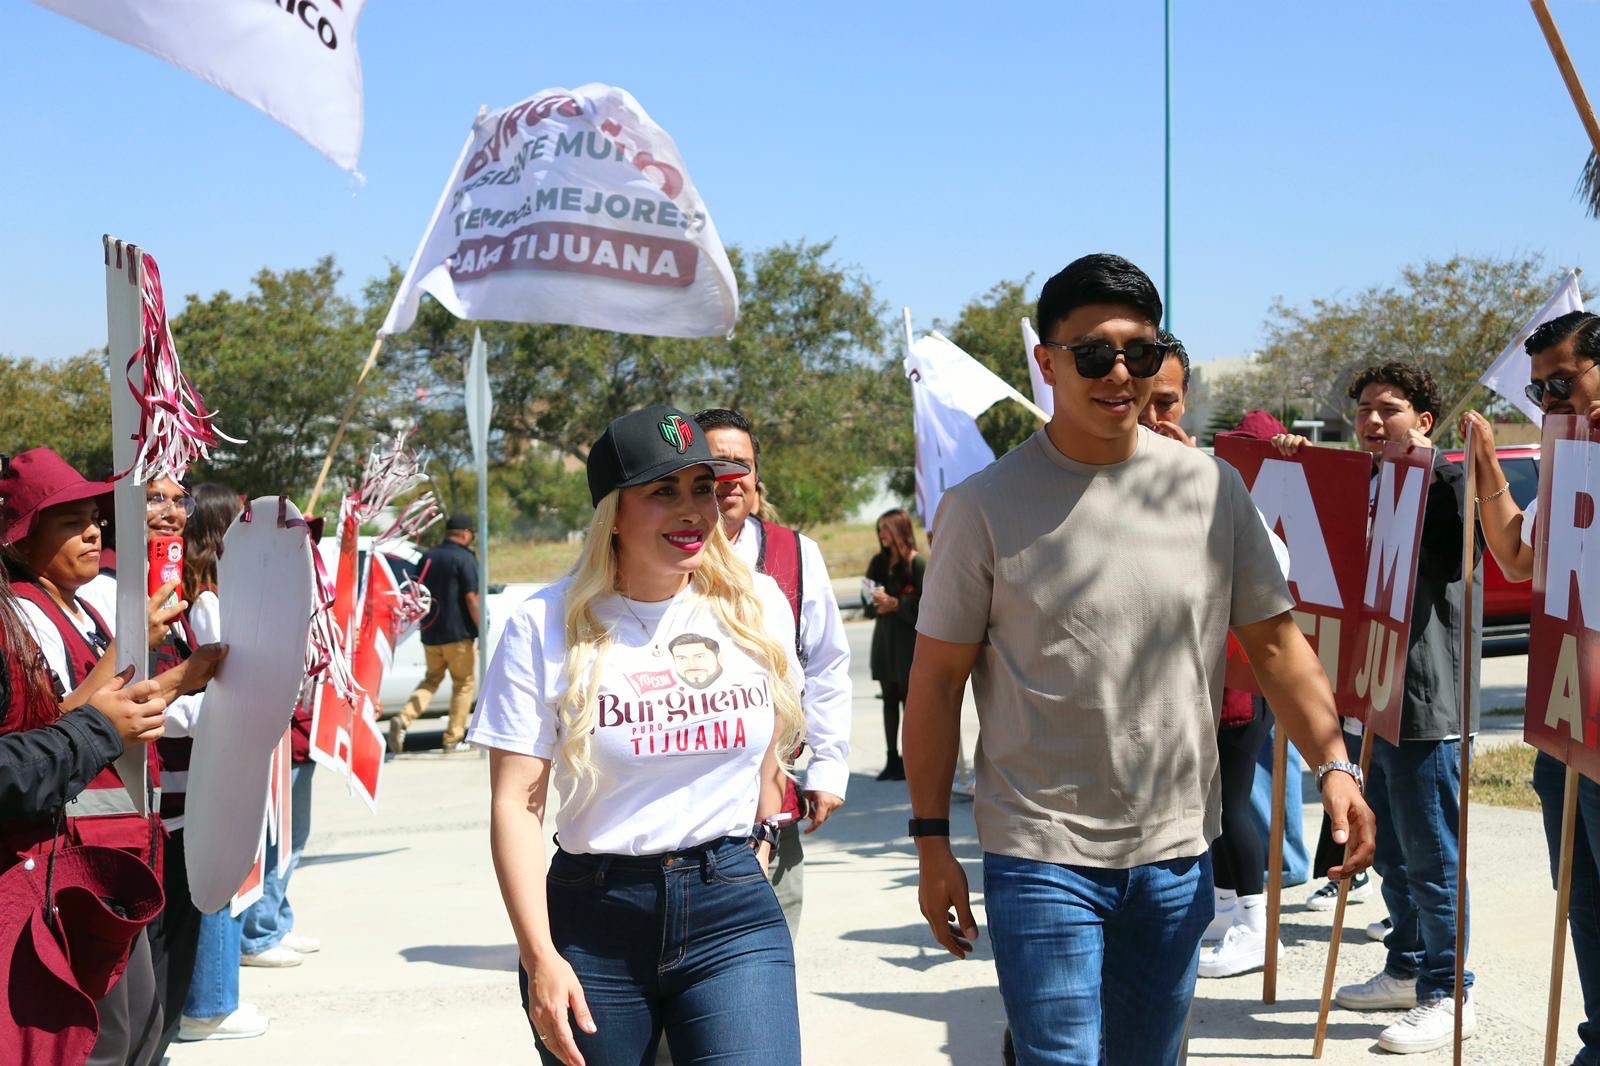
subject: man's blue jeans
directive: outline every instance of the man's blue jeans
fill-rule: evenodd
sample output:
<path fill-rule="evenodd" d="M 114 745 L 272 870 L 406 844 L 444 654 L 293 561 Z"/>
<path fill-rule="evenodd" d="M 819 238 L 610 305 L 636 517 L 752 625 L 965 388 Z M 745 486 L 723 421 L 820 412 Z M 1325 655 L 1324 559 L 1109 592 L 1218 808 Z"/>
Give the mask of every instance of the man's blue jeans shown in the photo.
<path fill-rule="evenodd" d="M 1584 1004 L 1585 1019 L 1577 1028 L 1583 1046 L 1574 1061 L 1575 1066 L 1600 1066 L 1600 871 L 1595 858 L 1600 855 L 1600 785 L 1580 774 L 1568 921 Z M 1558 874 L 1565 767 L 1558 761 L 1540 751 L 1533 766 L 1533 786 L 1540 799 L 1553 883 Z"/>
<path fill-rule="evenodd" d="M 1177 1062 L 1194 987 L 1200 939 L 1214 912 L 1212 872 L 1209 854 L 1120 870 L 1062 865 L 984 853 L 985 909 L 1000 985 L 1019 1066 L 1090 1066 L 1132 1063 L 1160 1066 Z"/>
<path fill-rule="evenodd" d="M 1460 756 L 1459 741 L 1404 741 L 1397 747 L 1380 738 L 1374 738 L 1366 795 L 1377 819 L 1377 844 L 1373 867 L 1383 879 L 1383 896 L 1394 928 L 1384 942 L 1388 949 L 1387 972 L 1396 977 L 1416 977 L 1419 1004 L 1452 995 L 1455 987 Z M 1464 987 L 1471 988 L 1474 977 L 1470 970 L 1464 971 Z M 1470 902 L 1459 919 L 1470 927 Z"/>
<path fill-rule="evenodd" d="M 315 763 L 309 762 L 294 765 L 291 771 L 291 858 L 281 878 L 276 868 L 276 841 L 269 838 L 263 894 L 245 913 L 241 946 L 243 954 L 255 955 L 274 947 L 294 928 L 294 914 L 286 894 L 289 881 L 303 853 L 310 831 L 312 794 L 311 783 Z"/>
<path fill-rule="evenodd" d="M 793 949 L 782 909 L 747 840 L 728 838 L 695 849 L 647 857 L 606 856 L 557 852 L 546 877 L 547 904 L 553 945 L 576 973 L 598 1031 L 590 1036 L 573 1026 L 576 1043 L 588 1066 L 634 1066 L 652 1062 L 664 1031 L 674 1062 L 745 1066 L 799 1066 L 801 1054 Z M 541 1042 L 537 1050 L 546 1066 L 559 1062 Z M 525 1011 L 528 994 L 527 974 L 518 969 Z"/>
<path fill-rule="evenodd" d="M 1312 858 L 1304 838 L 1302 819 L 1302 783 L 1301 760 L 1292 743 L 1287 746 L 1287 762 L 1283 864 L 1283 886 L 1288 887 L 1305 883 L 1312 875 Z M 1259 754 L 1251 795 L 1252 818 L 1263 844 L 1263 854 L 1270 856 L 1271 786 L 1274 753 L 1274 742 L 1270 733 Z"/>
<path fill-rule="evenodd" d="M 192 1018 L 212 1018 L 230 1014 L 238 1008 L 241 945 L 242 915 L 235 919 L 226 905 L 221 911 L 202 915 L 195 967 L 182 1013 Z"/>

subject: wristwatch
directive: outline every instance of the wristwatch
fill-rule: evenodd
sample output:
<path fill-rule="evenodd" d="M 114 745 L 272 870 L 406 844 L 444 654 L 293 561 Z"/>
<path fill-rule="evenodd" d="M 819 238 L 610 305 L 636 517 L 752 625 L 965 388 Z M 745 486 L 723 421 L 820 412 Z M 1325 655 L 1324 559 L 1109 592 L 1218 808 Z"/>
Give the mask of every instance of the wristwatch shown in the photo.
<path fill-rule="evenodd" d="M 950 833 L 950 823 L 948 819 L 940 819 L 920 818 L 912 817 L 908 823 L 908 833 L 912 838 L 925 837 L 948 837 Z"/>
<path fill-rule="evenodd" d="M 774 851 L 777 847 L 779 831 L 778 826 L 765 822 L 761 822 L 753 824 L 750 836 L 750 844 L 753 849 L 758 848 L 760 844 L 767 843 Z"/>
<path fill-rule="evenodd" d="M 1359 791 L 1364 792 L 1364 776 L 1359 766 L 1347 760 L 1332 760 L 1317 767 L 1315 771 L 1315 780 L 1320 794 L 1324 778 L 1330 771 L 1343 771 L 1350 775 L 1355 781 Z"/>

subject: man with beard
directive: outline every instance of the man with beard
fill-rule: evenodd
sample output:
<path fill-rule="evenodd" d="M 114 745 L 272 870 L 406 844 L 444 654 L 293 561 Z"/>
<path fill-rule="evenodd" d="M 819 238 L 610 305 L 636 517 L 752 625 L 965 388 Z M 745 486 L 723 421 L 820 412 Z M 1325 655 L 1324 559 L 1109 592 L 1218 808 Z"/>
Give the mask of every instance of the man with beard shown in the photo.
<path fill-rule="evenodd" d="M 722 675 L 722 666 L 719 655 L 720 645 L 715 639 L 693 633 L 685 633 L 674 638 L 667 644 L 673 660 L 676 673 L 683 682 L 693 688 L 702 690 L 711 686 Z"/>

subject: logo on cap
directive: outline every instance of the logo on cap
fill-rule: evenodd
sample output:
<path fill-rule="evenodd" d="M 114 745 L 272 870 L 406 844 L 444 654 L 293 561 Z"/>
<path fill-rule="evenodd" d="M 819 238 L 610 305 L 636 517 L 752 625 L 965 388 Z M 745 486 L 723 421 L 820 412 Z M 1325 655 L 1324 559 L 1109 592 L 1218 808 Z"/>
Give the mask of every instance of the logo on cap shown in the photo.
<path fill-rule="evenodd" d="M 686 452 L 694 440 L 694 434 L 689 422 L 680 416 L 674 415 L 658 423 L 658 428 L 664 441 L 675 448 L 680 455 Z"/>

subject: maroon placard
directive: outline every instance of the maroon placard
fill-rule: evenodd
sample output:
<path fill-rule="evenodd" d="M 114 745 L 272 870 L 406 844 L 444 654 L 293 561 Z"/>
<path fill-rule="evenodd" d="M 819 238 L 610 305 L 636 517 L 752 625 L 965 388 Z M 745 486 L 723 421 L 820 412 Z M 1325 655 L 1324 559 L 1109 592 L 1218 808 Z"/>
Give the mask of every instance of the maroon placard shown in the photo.
<path fill-rule="evenodd" d="M 1535 562 L 1530 620 L 1529 667 L 1524 732 L 1527 742 L 1600 782 L 1600 525 L 1596 521 L 1596 503 L 1600 498 L 1600 440 L 1591 431 L 1586 417 L 1549 415 L 1544 419 L 1537 515 L 1534 528 Z"/>
<path fill-rule="evenodd" d="M 1215 454 L 1240 472 L 1264 521 L 1284 540 L 1290 555 L 1290 591 L 1296 602 L 1293 616 L 1323 663 L 1342 713 L 1355 704 L 1356 643 L 1366 565 L 1368 498 L 1371 462 L 1365 453 L 1324 447 L 1303 447 L 1291 458 L 1283 457 L 1270 443 L 1249 438 L 1218 435 Z M 1230 637 L 1227 686 L 1259 693 L 1260 689 L 1240 646 Z"/>
<path fill-rule="evenodd" d="M 1399 743 L 1415 579 L 1427 500 L 1433 477 L 1435 449 L 1387 443 L 1380 462 L 1355 646 L 1354 702 L 1348 713 L 1364 721 L 1376 735 L 1394 744 Z"/>

